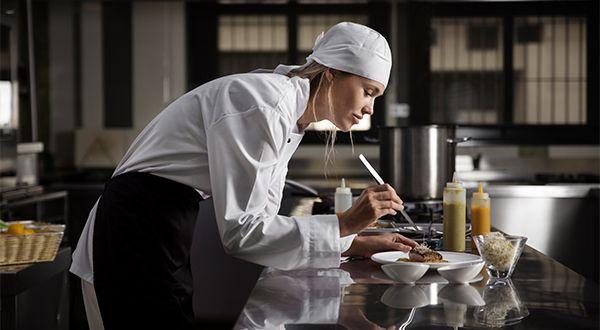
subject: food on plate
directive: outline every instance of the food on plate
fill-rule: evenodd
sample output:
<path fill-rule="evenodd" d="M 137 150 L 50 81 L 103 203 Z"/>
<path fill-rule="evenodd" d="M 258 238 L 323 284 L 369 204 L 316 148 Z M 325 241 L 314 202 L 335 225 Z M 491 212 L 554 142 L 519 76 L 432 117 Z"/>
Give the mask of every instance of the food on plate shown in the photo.
<path fill-rule="evenodd" d="M 412 248 L 409 254 L 409 260 L 419 262 L 442 262 L 443 260 L 442 255 L 437 252 L 432 250 L 425 245 L 421 244 Z"/>
<path fill-rule="evenodd" d="M 441 254 L 431 249 L 425 245 L 421 244 L 412 248 L 409 252 L 409 258 L 400 258 L 396 261 L 413 262 L 420 262 L 437 263 L 448 262 L 444 260 Z"/>

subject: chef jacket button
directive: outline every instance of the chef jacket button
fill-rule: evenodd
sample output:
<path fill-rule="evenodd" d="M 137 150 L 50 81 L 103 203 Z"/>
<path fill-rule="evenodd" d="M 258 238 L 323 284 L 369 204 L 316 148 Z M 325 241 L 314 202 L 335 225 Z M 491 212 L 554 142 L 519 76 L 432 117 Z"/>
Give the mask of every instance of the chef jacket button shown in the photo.
<path fill-rule="evenodd" d="M 291 138 L 288 138 L 287 143 L 290 143 L 291 142 Z"/>

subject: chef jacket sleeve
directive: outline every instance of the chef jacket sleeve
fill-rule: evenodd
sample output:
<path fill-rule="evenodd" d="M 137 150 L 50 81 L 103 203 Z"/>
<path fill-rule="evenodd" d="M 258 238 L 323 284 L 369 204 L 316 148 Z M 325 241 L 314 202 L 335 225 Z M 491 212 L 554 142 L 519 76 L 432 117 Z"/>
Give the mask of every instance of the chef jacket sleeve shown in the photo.
<path fill-rule="evenodd" d="M 340 248 L 339 227 L 337 215 L 318 215 L 307 217 L 289 217 L 267 213 L 268 203 L 274 203 L 268 198 L 270 186 L 277 184 L 274 172 L 280 160 L 281 151 L 287 139 L 289 119 L 276 109 L 258 107 L 239 113 L 226 115 L 218 120 L 207 129 L 207 144 L 213 202 L 219 230 L 224 248 L 229 254 L 254 263 L 285 270 L 304 268 L 327 268 L 339 266 Z"/>

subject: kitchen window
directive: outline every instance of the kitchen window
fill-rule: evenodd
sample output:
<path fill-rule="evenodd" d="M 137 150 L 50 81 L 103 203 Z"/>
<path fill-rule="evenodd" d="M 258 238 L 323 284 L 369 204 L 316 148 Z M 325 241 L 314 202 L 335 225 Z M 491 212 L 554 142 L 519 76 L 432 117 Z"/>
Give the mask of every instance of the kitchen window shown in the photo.
<path fill-rule="evenodd" d="M 500 32 L 500 27 L 497 23 L 492 20 L 491 25 L 490 23 L 484 24 L 469 24 L 467 27 L 467 39 L 468 41 L 467 46 L 468 50 L 474 51 L 479 50 L 495 50 L 498 48 Z"/>
<path fill-rule="evenodd" d="M 514 99 L 514 122 L 521 124 L 587 124 L 587 115 L 586 88 L 588 81 L 587 73 L 586 34 L 586 17 L 552 16 L 524 16 L 514 18 L 515 35 L 513 51 Z"/>
<path fill-rule="evenodd" d="M 218 34 L 219 70 L 219 76 L 248 72 L 260 68 L 273 68 L 278 64 L 286 62 L 288 48 L 286 15 L 224 15 L 219 17 Z"/>
<path fill-rule="evenodd" d="M 229 0 L 216 3 L 205 3 L 191 2 L 186 5 L 188 30 L 188 84 L 192 88 L 217 77 L 230 74 L 248 72 L 258 68 L 271 69 L 280 64 L 303 64 L 310 51 L 318 34 L 339 22 L 350 21 L 370 26 L 384 34 L 389 30 L 389 5 L 382 3 L 368 3 L 364 1 L 304 1 L 294 2 L 276 1 L 262 2 L 259 7 L 245 1 Z M 382 100 L 376 100 L 375 106 L 377 110 L 374 116 L 364 116 L 360 123 L 352 129 L 358 133 L 355 141 L 361 142 L 360 134 L 377 135 L 375 127 L 384 121 L 385 115 L 385 106 Z M 331 123 L 324 121 L 312 124 L 308 128 L 302 143 L 322 143 L 324 138 L 319 131 L 329 130 L 333 127 Z M 339 134 L 338 143 L 350 143 L 348 134 Z M 194 43 L 190 40 L 203 40 L 203 44 Z"/>
<path fill-rule="evenodd" d="M 598 89 L 598 63 L 587 59 L 598 58 L 598 45 L 589 41 L 598 39 L 598 14 L 591 1 L 554 1 L 550 2 L 470 3 L 412 3 L 410 17 L 412 28 L 410 46 L 411 57 L 410 98 L 411 112 L 410 124 L 457 124 L 477 138 L 510 142 L 511 138 L 519 137 L 519 143 L 545 144 L 578 143 L 598 143 L 598 93 L 587 93 Z"/>
<path fill-rule="evenodd" d="M 431 27 L 437 37 L 437 42 L 430 47 L 430 57 L 432 108 L 432 121 L 440 123 L 459 123 L 463 124 L 472 123 L 497 124 L 503 107 L 502 75 L 503 71 L 503 46 L 501 42 L 502 20 L 496 17 L 477 17 L 453 18 L 432 18 Z"/>
<path fill-rule="evenodd" d="M 283 15 L 224 15 L 219 17 L 218 36 L 219 67 L 219 76 L 253 71 L 258 68 L 271 69 L 282 63 L 286 63 L 288 58 L 288 34 L 287 17 Z M 363 24 L 368 24 L 368 17 L 364 15 L 300 15 L 297 20 L 297 42 L 296 57 L 300 65 L 311 52 L 316 37 L 323 31 L 340 22 L 347 21 Z M 326 131 L 336 129 L 331 122 L 325 120 L 310 124 L 306 130 Z M 362 131 L 369 130 L 371 126 L 371 119 L 369 115 L 365 115 L 363 119 L 351 129 L 355 131 Z"/>

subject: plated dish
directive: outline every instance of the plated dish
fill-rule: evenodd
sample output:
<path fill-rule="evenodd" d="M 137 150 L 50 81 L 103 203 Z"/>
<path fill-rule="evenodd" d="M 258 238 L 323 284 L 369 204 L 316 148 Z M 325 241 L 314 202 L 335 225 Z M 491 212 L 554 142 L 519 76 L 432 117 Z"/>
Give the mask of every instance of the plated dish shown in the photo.
<path fill-rule="evenodd" d="M 466 263 L 474 263 L 482 260 L 480 256 L 465 253 L 444 251 L 437 251 L 445 262 L 420 262 L 430 266 L 430 269 L 436 269 L 440 267 L 463 264 Z M 409 253 L 400 251 L 387 251 L 389 252 L 384 252 L 373 254 L 371 258 L 374 261 L 380 264 L 388 264 L 398 262 L 412 262 L 410 261 L 405 261 L 409 259 Z"/>

